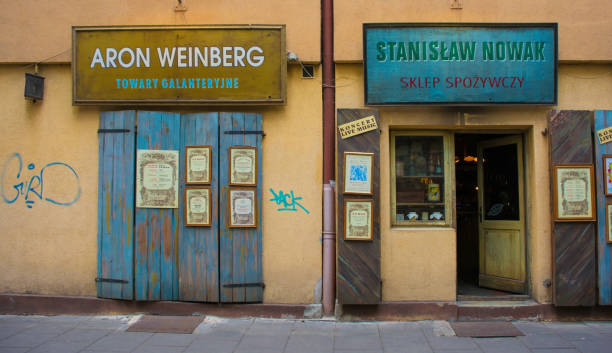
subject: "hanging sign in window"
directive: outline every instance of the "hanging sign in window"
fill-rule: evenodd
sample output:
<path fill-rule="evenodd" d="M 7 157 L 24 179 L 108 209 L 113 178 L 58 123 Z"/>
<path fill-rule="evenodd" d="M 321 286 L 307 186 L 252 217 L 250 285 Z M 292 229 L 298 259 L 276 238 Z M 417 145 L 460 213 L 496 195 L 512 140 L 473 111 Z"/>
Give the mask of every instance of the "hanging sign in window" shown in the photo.
<path fill-rule="evenodd" d="M 153 27 L 73 27 L 73 104 L 80 104 L 208 104 L 284 104 L 286 96 L 286 58 L 284 26 L 157 26 Z"/>
<path fill-rule="evenodd" d="M 369 105 L 433 104 L 468 105 L 495 104 L 557 104 L 557 24 L 441 24 L 407 23 L 403 24 L 363 24 L 364 46 L 365 103 Z"/>

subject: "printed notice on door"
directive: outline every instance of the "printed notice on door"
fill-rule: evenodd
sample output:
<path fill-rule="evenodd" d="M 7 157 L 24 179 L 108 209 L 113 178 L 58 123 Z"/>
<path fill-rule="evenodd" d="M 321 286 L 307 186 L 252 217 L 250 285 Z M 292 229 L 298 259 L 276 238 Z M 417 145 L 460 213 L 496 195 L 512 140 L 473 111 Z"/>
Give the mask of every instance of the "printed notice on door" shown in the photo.
<path fill-rule="evenodd" d="M 178 208 L 178 166 L 179 152 L 170 150 L 137 150 L 137 162 L 136 179 L 137 193 L 136 206 L 140 208 Z"/>
<path fill-rule="evenodd" d="M 584 167 L 576 166 L 555 166 L 556 186 L 556 205 L 557 213 L 556 215 L 558 220 L 569 220 L 592 219 L 594 216 L 593 210 L 592 171 L 592 167 L 588 166 Z"/>
<path fill-rule="evenodd" d="M 229 188 L 229 227 L 256 227 L 256 189 L 241 189 Z"/>

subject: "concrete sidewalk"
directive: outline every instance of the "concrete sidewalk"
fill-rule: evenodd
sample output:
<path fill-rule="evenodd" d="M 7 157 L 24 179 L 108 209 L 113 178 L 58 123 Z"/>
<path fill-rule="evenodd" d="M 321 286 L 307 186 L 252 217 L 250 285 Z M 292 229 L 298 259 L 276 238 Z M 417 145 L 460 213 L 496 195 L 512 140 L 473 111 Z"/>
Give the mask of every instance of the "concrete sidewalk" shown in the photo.
<path fill-rule="evenodd" d="M 565 353 L 612 352 L 612 322 L 577 322 L 571 323 L 518 321 L 512 323 L 526 335 L 514 338 L 457 338 L 447 321 L 394 322 L 349 322 L 267 319 L 226 319 L 208 316 L 196 329 L 193 334 L 173 334 L 125 332 L 130 323 L 136 321 L 139 316 L 0 316 L 0 353 L 46 352 L 69 353 L 80 352 L 99 353 L 104 352 L 201 353 L 272 353 L 276 352 L 297 353 L 356 352 L 360 353 L 379 352 L 455 352 L 497 352 L 561 352 Z"/>

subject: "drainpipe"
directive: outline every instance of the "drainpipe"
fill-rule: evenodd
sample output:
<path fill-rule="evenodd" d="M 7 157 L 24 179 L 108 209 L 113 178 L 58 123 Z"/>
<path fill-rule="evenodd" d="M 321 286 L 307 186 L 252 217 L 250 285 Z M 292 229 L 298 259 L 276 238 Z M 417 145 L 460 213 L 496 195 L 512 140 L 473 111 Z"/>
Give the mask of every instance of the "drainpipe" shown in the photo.
<path fill-rule="evenodd" d="M 322 84 L 323 106 L 323 230 L 322 236 L 323 240 L 323 315 L 330 316 L 334 311 L 336 269 L 336 245 L 335 222 L 335 197 L 333 185 L 334 176 L 335 152 L 335 94 L 333 48 L 333 0 L 322 0 Z"/>

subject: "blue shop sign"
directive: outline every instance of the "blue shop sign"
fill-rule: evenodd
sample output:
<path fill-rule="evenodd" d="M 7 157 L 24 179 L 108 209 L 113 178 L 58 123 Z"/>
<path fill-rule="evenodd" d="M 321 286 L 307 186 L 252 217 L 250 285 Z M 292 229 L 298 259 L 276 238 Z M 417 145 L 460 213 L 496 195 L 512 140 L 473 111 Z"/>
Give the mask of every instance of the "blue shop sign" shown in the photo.
<path fill-rule="evenodd" d="M 394 24 L 363 24 L 365 98 L 365 105 L 441 104 L 460 105 L 505 104 L 541 104 L 554 105 L 557 101 L 557 24 L 444 24 L 414 23 Z"/>

